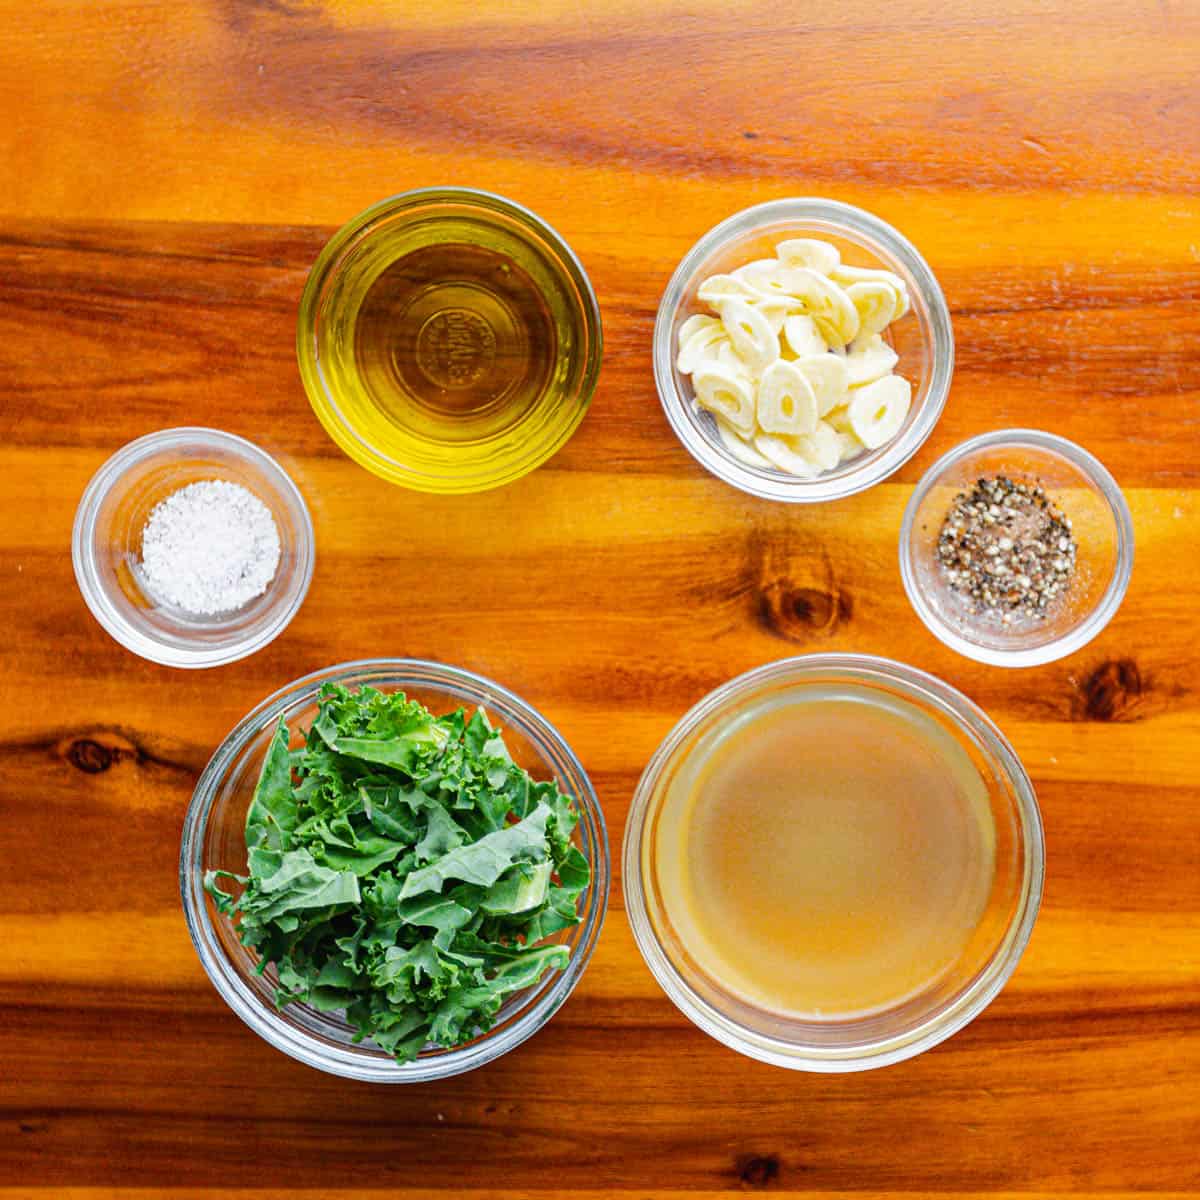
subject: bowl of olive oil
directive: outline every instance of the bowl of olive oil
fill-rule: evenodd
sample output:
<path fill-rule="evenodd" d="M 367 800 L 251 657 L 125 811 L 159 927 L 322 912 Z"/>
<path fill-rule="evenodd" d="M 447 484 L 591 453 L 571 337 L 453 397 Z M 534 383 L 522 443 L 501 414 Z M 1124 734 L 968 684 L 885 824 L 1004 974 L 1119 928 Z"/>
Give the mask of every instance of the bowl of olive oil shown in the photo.
<path fill-rule="evenodd" d="M 584 269 L 565 241 L 534 213 L 500 196 L 465 188 L 431 188 L 408 192 L 377 203 L 343 226 L 324 248 L 311 271 L 301 302 L 296 346 L 302 379 L 314 411 L 330 436 L 356 462 L 393 483 L 434 494 L 476 492 L 510 483 L 544 463 L 570 438 L 585 414 L 598 377 L 603 343 L 596 297 Z"/>

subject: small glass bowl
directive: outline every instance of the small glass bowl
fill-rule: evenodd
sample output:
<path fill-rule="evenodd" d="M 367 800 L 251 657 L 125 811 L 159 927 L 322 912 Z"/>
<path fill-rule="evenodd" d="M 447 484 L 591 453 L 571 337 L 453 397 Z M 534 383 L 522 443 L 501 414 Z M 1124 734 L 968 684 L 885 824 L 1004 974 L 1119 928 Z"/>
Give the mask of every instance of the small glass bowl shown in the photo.
<path fill-rule="evenodd" d="M 319 254 L 307 281 L 298 311 L 297 350 L 300 374 L 312 408 L 331 438 L 355 462 L 392 483 L 421 491 L 450 494 L 478 492 L 511 483 L 543 464 L 564 445 L 584 418 L 597 382 L 602 354 L 602 325 L 597 300 L 583 265 L 559 234 L 531 211 L 503 197 L 467 187 L 414 189 L 376 203 L 338 230 Z M 555 359 L 549 380 L 532 403 L 497 431 L 459 436 L 448 421 L 443 437 L 424 427 L 417 434 L 400 415 L 383 407 L 355 381 L 358 308 L 374 281 L 406 255 L 442 245 L 482 247 L 505 254 L 534 284 L 554 329 Z M 418 291 L 407 310 L 430 311 L 411 351 L 415 376 L 444 387 L 449 398 L 465 396 L 461 384 L 443 376 L 433 354 L 422 357 L 421 338 L 437 319 L 451 317 L 459 323 L 445 349 L 464 378 L 479 379 L 500 359 L 496 348 L 508 337 L 523 345 L 524 334 L 507 303 L 493 296 L 489 320 L 455 305 L 473 284 L 448 278 L 440 291 L 434 283 Z M 483 411 L 501 404 L 504 394 L 485 403 Z"/>
<path fill-rule="evenodd" d="M 219 746 L 199 779 L 185 817 L 180 856 L 180 886 L 186 923 L 205 971 L 230 1009 L 267 1042 L 309 1066 L 347 1078 L 386 1083 L 420 1082 L 452 1076 L 482 1065 L 522 1043 L 549 1020 L 575 988 L 595 947 L 605 916 L 610 871 L 606 829 L 602 811 L 583 766 L 555 728 L 539 713 L 507 689 L 466 670 L 420 660 L 380 659 L 340 664 L 303 677 L 277 691 L 244 717 Z M 580 812 L 574 840 L 591 867 L 592 881 L 580 901 L 581 923 L 551 939 L 571 947 L 570 963 L 506 1002 L 490 1031 L 455 1049 L 427 1048 L 415 1061 L 402 1065 L 370 1042 L 352 1043 L 352 1029 L 335 1013 L 320 1012 L 300 1003 L 276 1009 L 274 967 L 258 975 L 256 953 L 242 945 L 230 920 L 219 913 L 202 886 L 205 872 L 219 869 L 244 874 L 246 867 L 245 820 L 269 742 L 282 715 L 297 747 L 317 710 L 317 693 L 325 683 L 403 691 L 438 715 L 465 706 L 482 706 L 502 732 L 514 760 L 538 779 L 555 779 Z"/>
<path fill-rule="evenodd" d="M 1133 526 L 1127 503 L 1115 479 L 1093 455 L 1062 437 L 1034 430 L 1011 429 L 982 434 L 963 443 L 938 460 L 923 476 L 906 506 L 899 542 L 901 576 L 910 602 L 931 633 L 960 654 L 987 664 L 1008 667 L 1029 667 L 1054 661 L 1078 650 L 1101 632 L 1119 608 L 1130 581 L 1134 554 Z M 1043 620 L 1003 624 L 973 616 L 965 601 L 949 585 L 937 557 L 937 541 L 946 515 L 959 492 L 970 489 L 979 478 L 1003 473 L 1016 481 L 1043 485 L 1048 496 L 1070 520 L 1078 546 L 1076 570 L 1069 589 Z"/>
<path fill-rule="evenodd" d="M 784 659 L 752 670 L 713 691 L 682 718 L 656 751 L 637 786 L 626 826 L 623 861 L 624 901 L 638 946 L 653 975 L 679 1009 L 706 1033 L 743 1054 L 778 1066 L 825 1073 L 858 1071 L 888 1065 L 919 1054 L 944 1040 L 978 1016 L 1010 978 L 1028 942 L 1039 907 L 1044 877 L 1044 846 L 1041 817 L 1032 785 L 1013 748 L 982 710 L 943 681 L 903 664 L 869 655 L 819 654 Z M 664 802 L 675 779 L 696 769 L 695 756 L 735 729 L 746 713 L 784 692 L 811 687 L 824 690 L 841 685 L 868 688 L 918 707 L 956 737 L 985 781 L 995 825 L 995 865 L 991 892 L 977 927 L 957 964 L 943 978 L 900 1004 L 864 1015 L 819 1020 L 788 1017 L 748 1004 L 702 968 L 688 952 L 666 909 L 656 865 Z"/>
<path fill-rule="evenodd" d="M 309 513 L 299 490 L 278 463 L 256 445 L 236 435 L 200 426 L 158 431 L 127 444 L 101 467 L 84 491 L 76 513 L 71 547 L 77 583 L 91 612 L 108 633 L 129 650 L 155 663 L 182 668 L 214 667 L 236 661 L 264 647 L 283 631 L 298 611 L 308 591 L 314 565 L 314 535 Z M 281 554 L 276 573 L 266 591 L 233 613 L 198 617 L 167 606 L 150 597 L 139 582 L 142 532 L 154 506 L 184 485 L 209 480 L 229 481 L 247 488 L 270 509 L 278 531 Z"/>
<path fill-rule="evenodd" d="M 917 451 L 937 423 L 948 394 L 954 363 L 954 340 L 948 308 L 936 278 L 915 247 L 896 230 L 873 214 L 840 202 L 817 198 L 797 198 L 768 202 L 741 211 L 715 226 L 694 245 L 677 267 L 659 305 L 653 340 L 654 371 L 659 396 L 671 425 L 686 448 L 701 465 L 726 482 L 750 494 L 777 501 L 809 503 L 839 499 L 863 491 L 892 474 Z M 891 270 L 907 282 L 911 311 L 890 326 L 884 335 L 900 357 L 894 371 L 909 380 L 914 390 L 911 409 L 902 429 L 891 441 L 811 480 L 745 465 L 730 454 L 721 441 L 711 414 L 696 410 L 691 380 L 676 369 L 678 329 L 690 315 L 712 311 L 695 297 L 700 284 L 714 273 L 727 272 L 756 259 L 772 257 L 777 242 L 792 237 L 818 238 L 836 245 L 848 265 Z"/>

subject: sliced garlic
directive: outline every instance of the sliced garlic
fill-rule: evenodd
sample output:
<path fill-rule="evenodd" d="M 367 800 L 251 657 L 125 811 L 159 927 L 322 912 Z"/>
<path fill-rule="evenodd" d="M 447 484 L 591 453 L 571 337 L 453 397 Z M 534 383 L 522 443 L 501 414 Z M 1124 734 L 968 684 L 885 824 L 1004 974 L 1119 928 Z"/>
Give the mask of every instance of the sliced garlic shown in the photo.
<path fill-rule="evenodd" d="M 898 293 L 886 283 L 881 281 L 865 281 L 851 284 L 845 289 L 859 315 L 859 329 L 857 337 L 863 339 L 877 335 L 887 328 L 895 316 L 898 304 Z"/>
<path fill-rule="evenodd" d="M 805 457 L 798 453 L 791 439 L 769 434 L 760 433 L 753 438 L 753 446 L 778 469 L 796 476 L 809 479 L 816 478 L 821 472 Z"/>
<path fill-rule="evenodd" d="M 756 277 L 765 272 L 770 273 L 781 266 L 775 258 L 763 258 L 746 263 L 730 272 L 731 275 L 760 291 L 765 291 L 756 281 Z"/>
<path fill-rule="evenodd" d="M 911 307 L 906 283 L 898 274 L 883 269 L 854 267 L 843 265 L 839 265 L 830 272 L 831 278 L 845 287 L 861 282 L 880 282 L 889 286 L 898 295 L 894 319 L 898 319 L 906 314 Z"/>
<path fill-rule="evenodd" d="M 849 414 L 848 404 L 830 411 L 823 419 L 840 434 L 845 433 L 854 436 Z"/>
<path fill-rule="evenodd" d="M 823 355 L 827 348 L 813 318 L 807 314 L 796 314 L 787 317 L 783 327 L 783 337 L 787 346 L 797 358 L 809 355 Z"/>
<path fill-rule="evenodd" d="M 863 452 L 866 448 L 859 438 L 851 431 L 837 431 L 836 435 L 838 439 L 839 451 L 839 464 L 855 458 Z"/>
<path fill-rule="evenodd" d="M 900 430 L 909 411 L 911 400 L 911 386 L 907 380 L 895 375 L 890 375 L 857 389 L 848 407 L 853 432 L 868 449 L 875 449 L 892 439 Z"/>
<path fill-rule="evenodd" d="M 827 353 L 796 358 L 794 366 L 807 379 L 816 397 L 818 417 L 823 417 L 833 409 L 848 402 L 848 371 L 844 360 L 834 355 Z"/>
<path fill-rule="evenodd" d="M 726 420 L 735 429 L 749 436 L 755 431 L 755 398 L 752 382 L 741 374 L 713 361 L 707 361 L 698 368 L 692 377 L 696 400 L 703 407 Z"/>
<path fill-rule="evenodd" d="M 885 269 L 859 267 L 846 264 L 839 264 L 829 272 L 831 278 L 844 286 L 859 282 L 886 282 L 896 290 L 906 290 L 906 285 L 903 279 L 895 273 Z"/>
<path fill-rule="evenodd" d="M 811 433 L 816 427 L 818 419 L 818 403 L 812 387 L 804 375 L 793 364 L 779 360 L 773 363 L 763 372 L 759 385 L 756 408 L 759 427 L 767 433 L 793 435 Z"/>
<path fill-rule="evenodd" d="M 763 299 L 763 294 L 742 279 L 732 274 L 717 274 L 703 281 L 697 291 L 698 299 L 715 307 L 720 302 L 731 297 L 747 300 Z"/>
<path fill-rule="evenodd" d="M 828 276 L 840 263 L 840 254 L 837 248 L 829 243 L 813 239 L 798 238 L 782 241 L 776 247 L 776 255 L 780 262 L 789 267 L 806 267 Z"/>
<path fill-rule="evenodd" d="M 792 281 L 824 340 L 831 346 L 845 345 L 857 337 L 859 320 L 854 304 L 843 288 L 810 268 L 796 268 L 791 273 Z"/>
<path fill-rule="evenodd" d="M 892 271 L 843 265 L 837 247 L 817 239 L 791 238 L 777 244 L 775 258 L 757 260 L 702 281 L 696 294 L 719 315 L 695 314 L 682 323 L 677 333 L 679 371 L 692 377 L 695 407 L 712 414 L 721 444 L 735 461 L 759 470 L 775 469 L 809 480 L 893 439 L 903 426 L 913 401 L 911 384 L 891 373 L 898 361 L 897 353 L 880 335 L 910 308 L 906 282 Z"/>
<path fill-rule="evenodd" d="M 718 321 L 715 327 L 706 327 L 694 333 L 686 342 L 682 343 L 676 361 L 677 370 L 682 374 L 692 374 L 705 360 L 717 357 L 721 343 L 729 343 L 729 337 L 722 324 Z"/>
<path fill-rule="evenodd" d="M 807 294 L 808 286 L 804 276 L 798 274 L 798 270 L 787 267 L 775 259 L 755 261 L 739 269 L 738 278 L 765 295 L 794 301 L 798 301 Z"/>
<path fill-rule="evenodd" d="M 822 472 L 836 468 L 840 460 L 840 449 L 839 434 L 826 422 L 820 421 L 811 433 L 794 438 L 793 443 L 797 452 Z"/>
<path fill-rule="evenodd" d="M 858 329 L 858 316 L 853 304 L 843 289 L 818 272 L 806 267 L 787 268 L 775 263 L 770 269 L 755 263 L 761 273 L 745 277 L 762 295 L 769 296 L 769 300 L 756 302 L 759 309 L 770 303 L 782 305 L 791 318 L 791 314 L 808 316 L 823 343 L 830 345 L 844 345 L 856 336 Z"/>
<path fill-rule="evenodd" d="M 898 355 L 878 334 L 865 340 L 857 340 L 849 348 L 845 361 L 848 374 L 848 385 L 852 390 L 888 375 L 898 362 Z"/>
<path fill-rule="evenodd" d="M 777 338 L 781 335 L 787 320 L 800 306 L 800 302 L 788 297 L 770 298 L 759 301 L 746 301 L 762 315 Z"/>
<path fill-rule="evenodd" d="M 722 366 L 737 373 L 749 382 L 755 380 L 755 375 L 751 368 L 741 357 L 727 336 L 721 341 L 715 356 L 715 361 Z"/>
<path fill-rule="evenodd" d="M 763 315 L 744 301 L 734 298 L 725 298 L 717 304 L 722 322 L 736 350 L 752 371 L 760 372 L 772 362 L 779 358 L 780 350 L 778 338 Z"/>
<path fill-rule="evenodd" d="M 773 464 L 757 450 L 724 419 L 714 414 L 714 420 L 722 443 L 732 456 L 745 465 L 759 469 L 772 469 Z"/>
<path fill-rule="evenodd" d="M 718 318 L 705 314 L 694 314 L 686 319 L 680 327 L 677 334 L 677 341 L 680 348 L 695 335 L 705 330 L 721 328 L 721 323 Z"/>

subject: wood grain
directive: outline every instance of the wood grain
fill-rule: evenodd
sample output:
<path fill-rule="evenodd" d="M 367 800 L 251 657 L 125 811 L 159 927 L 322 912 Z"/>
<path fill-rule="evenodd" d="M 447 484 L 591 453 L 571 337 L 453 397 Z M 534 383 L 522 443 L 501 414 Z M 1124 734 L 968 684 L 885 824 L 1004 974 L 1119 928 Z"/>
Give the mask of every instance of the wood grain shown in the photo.
<path fill-rule="evenodd" d="M 850 0 L 839 6 L 661 2 L 310 0 L 0 0 L 0 370 L 0 879 L 0 1199 L 115 1200 L 456 1195 L 465 1199 L 715 1196 L 752 1189 L 813 1198 L 1200 1195 L 1200 216 L 1200 8 L 1178 1 Z M 990 1010 L 949 1042 L 915 1061 L 853 1078 L 782 1073 L 724 1051 L 676 1013 L 637 956 L 616 884 L 601 945 L 576 994 L 541 1035 L 478 1073 L 434 1085 L 386 1089 L 326 1078 L 276 1053 L 229 1014 L 200 971 L 179 912 L 175 859 L 184 806 L 210 751 L 248 707 L 297 674 L 353 657 L 409 654 L 455 662 L 500 679 L 552 717 L 587 763 L 604 805 L 615 853 L 639 770 L 681 712 L 724 679 L 775 657 L 831 648 L 885 654 L 938 673 L 985 706 L 1013 740 L 1036 782 L 1048 832 L 1045 906 L 1021 968 Z M 602 301 L 607 356 L 592 411 L 571 443 L 534 476 L 488 496 L 439 499 L 394 490 L 343 459 L 309 412 L 294 365 L 294 314 L 308 266 L 334 226 L 380 195 L 435 182 L 465 182 L 514 196 L 556 224 L 583 258 Z M 947 413 L 920 454 L 888 483 L 848 501 L 802 512 L 747 498 L 703 474 L 672 437 L 655 398 L 648 346 L 658 298 L 677 260 L 709 225 L 748 203 L 789 194 L 826 194 L 873 208 L 921 246 L 953 308 L 959 360 Z M 173 672 L 130 657 L 94 624 L 74 586 L 68 547 L 74 507 L 92 471 L 129 438 L 184 422 L 243 433 L 280 457 L 306 494 L 318 533 L 317 572 L 305 607 L 284 636 L 250 660 L 211 672 Z M 913 483 L 937 455 L 973 432 L 1010 423 L 1042 427 L 1078 439 L 1106 460 L 1131 500 L 1139 556 L 1126 604 L 1099 640 L 1063 663 L 1013 674 L 966 662 L 933 640 L 907 608 L 895 561 L 897 524 Z"/>

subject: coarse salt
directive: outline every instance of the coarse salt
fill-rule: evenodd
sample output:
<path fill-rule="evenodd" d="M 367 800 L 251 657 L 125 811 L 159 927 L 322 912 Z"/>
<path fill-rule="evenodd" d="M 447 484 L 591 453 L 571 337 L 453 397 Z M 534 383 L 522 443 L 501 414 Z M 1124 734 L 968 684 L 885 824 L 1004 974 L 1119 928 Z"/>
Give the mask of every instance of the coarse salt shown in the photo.
<path fill-rule="evenodd" d="M 281 554 L 279 533 L 269 508 L 247 488 L 229 481 L 207 480 L 185 485 L 154 506 L 142 532 L 141 582 L 152 599 L 196 616 L 209 616 L 236 611 L 267 590 L 277 570 Z"/>

